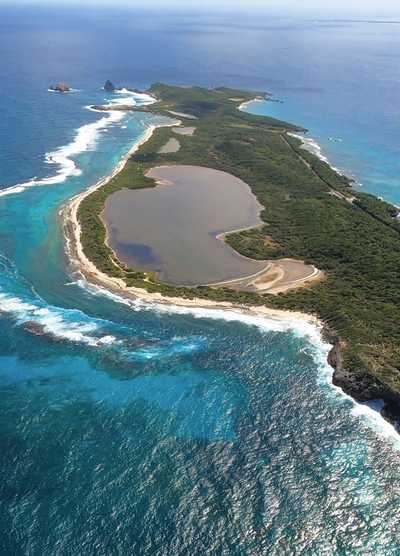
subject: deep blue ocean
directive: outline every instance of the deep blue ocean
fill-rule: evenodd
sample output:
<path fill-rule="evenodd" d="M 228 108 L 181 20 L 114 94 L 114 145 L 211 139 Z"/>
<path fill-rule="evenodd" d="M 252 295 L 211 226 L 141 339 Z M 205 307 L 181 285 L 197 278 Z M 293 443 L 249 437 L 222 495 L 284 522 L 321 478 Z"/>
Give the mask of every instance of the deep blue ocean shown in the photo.
<path fill-rule="evenodd" d="M 86 109 L 89 104 L 123 98 L 140 104 L 144 99 L 130 94 L 109 96 L 101 88 L 107 78 L 120 85 L 144 88 L 156 80 L 183 85 L 228 86 L 270 91 L 284 103 L 258 102 L 248 109 L 305 125 L 333 164 L 353 176 L 367 190 L 400 205 L 399 169 L 400 75 L 400 22 L 300 19 L 293 16 L 75 9 L 1 6 L 0 11 L 0 555 L 287 555 L 400 554 L 400 442 L 394 429 L 369 408 L 357 405 L 330 385 L 332 371 L 326 363 L 327 347 L 313 328 L 299 321 L 247 318 L 231 312 L 177 309 L 124 301 L 80 280 L 67 259 L 59 211 L 66 201 L 107 174 L 156 119 L 150 115 L 100 114 Z M 48 86 L 63 79 L 75 89 L 64 95 L 48 92 Z M 39 326 L 47 334 L 35 334 Z"/>

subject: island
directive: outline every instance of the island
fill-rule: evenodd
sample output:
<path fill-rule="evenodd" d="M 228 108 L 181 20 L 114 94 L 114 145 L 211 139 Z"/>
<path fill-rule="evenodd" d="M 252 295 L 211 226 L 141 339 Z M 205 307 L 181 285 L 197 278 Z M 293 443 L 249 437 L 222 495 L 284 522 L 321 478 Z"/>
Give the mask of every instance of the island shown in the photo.
<path fill-rule="evenodd" d="M 104 85 L 104 90 L 108 92 L 114 92 L 120 90 L 109 80 L 107 80 Z"/>
<path fill-rule="evenodd" d="M 66 210 L 66 232 L 71 255 L 87 278 L 126 295 L 194 305 L 211 305 L 263 311 L 292 311 L 311 316 L 322 324 L 324 337 L 333 345 L 328 360 L 334 368 L 333 382 L 358 401 L 383 399 L 383 416 L 394 422 L 400 415 L 400 226 L 397 209 L 388 203 L 354 188 L 351 180 L 305 149 L 299 135 L 307 132 L 301 127 L 269 117 L 252 115 L 240 109 L 254 98 L 266 98 L 264 93 L 221 88 L 179 87 L 156 83 L 148 91 L 157 101 L 149 106 L 125 108 L 152 112 L 165 117 L 165 125 L 151 128 L 143 139 L 116 168 L 114 173 L 71 201 Z M 195 212 L 200 202 L 202 206 L 202 226 L 196 221 Z M 176 218 L 180 229 L 173 229 L 168 216 Z M 180 211 L 172 212 L 175 206 L 186 207 Z M 129 214 L 137 216 L 136 226 Z M 140 211 L 133 209 L 137 200 Z"/>
<path fill-rule="evenodd" d="M 55 85 L 50 86 L 49 89 L 51 91 L 63 93 L 68 92 L 72 91 L 71 90 L 70 86 L 63 82 L 60 82 Z"/>

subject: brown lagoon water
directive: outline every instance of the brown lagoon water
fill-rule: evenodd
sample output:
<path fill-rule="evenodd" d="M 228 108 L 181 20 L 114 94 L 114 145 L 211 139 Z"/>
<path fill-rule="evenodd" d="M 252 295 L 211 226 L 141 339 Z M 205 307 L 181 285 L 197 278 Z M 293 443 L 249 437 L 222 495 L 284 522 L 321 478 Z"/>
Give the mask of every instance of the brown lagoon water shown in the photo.
<path fill-rule="evenodd" d="M 261 271 L 266 266 L 265 262 L 250 260 L 238 254 L 217 236 L 222 233 L 258 225 L 262 222 L 259 216 L 261 206 L 245 182 L 227 173 L 208 168 L 182 165 L 157 167 L 150 170 L 148 176 L 160 182 L 155 188 L 139 190 L 121 190 L 110 196 L 105 205 L 104 218 L 108 231 L 108 242 L 122 261 L 134 267 L 157 272 L 161 279 L 169 283 L 187 285 L 204 284 L 244 277 Z"/>

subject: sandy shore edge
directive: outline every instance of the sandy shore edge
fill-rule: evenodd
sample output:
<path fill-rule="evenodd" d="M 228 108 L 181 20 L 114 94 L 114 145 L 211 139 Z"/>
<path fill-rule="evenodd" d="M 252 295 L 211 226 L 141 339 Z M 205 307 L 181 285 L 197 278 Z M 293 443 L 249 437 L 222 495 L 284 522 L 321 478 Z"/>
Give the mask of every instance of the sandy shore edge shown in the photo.
<path fill-rule="evenodd" d="M 119 162 L 110 175 L 104 177 L 88 189 L 69 200 L 60 211 L 63 221 L 66 254 L 71 265 L 71 273 L 74 277 L 79 276 L 90 286 L 98 287 L 100 292 L 110 293 L 128 301 L 140 301 L 149 306 L 162 307 L 178 313 L 180 308 L 190 311 L 199 309 L 218 310 L 231 315 L 239 320 L 243 317 L 261 318 L 267 321 L 272 319 L 294 328 L 305 324 L 312 329 L 311 335 L 317 334 L 318 340 L 324 343 L 328 347 L 326 363 L 332 370 L 332 377 L 329 381 L 334 390 L 353 402 L 357 408 L 361 410 L 376 422 L 375 416 L 378 415 L 380 427 L 387 432 L 389 427 L 391 436 L 397 437 L 397 432 L 393 425 L 394 421 L 382 415 L 382 411 L 377 411 L 359 403 L 353 396 L 341 387 L 335 386 L 333 380 L 335 373 L 342 370 L 342 353 L 340 340 L 334 331 L 315 315 L 289 310 L 278 310 L 262 306 L 251 306 L 225 302 L 217 302 L 195 298 L 191 300 L 173 297 L 166 297 L 159 293 L 150 293 L 140 288 L 127 287 L 122 279 L 113 278 L 103 273 L 85 256 L 80 239 L 81 235 L 81 229 L 77 215 L 80 203 L 93 192 L 106 184 L 123 169 L 131 155 L 139 149 L 152 135 L 159 126 L 152 125 L 148 128 L 142 138 L 136 142 L 124 157 Z M 169 125 L 180 125 L 181 122 Z"/>
<path fill-rule="evenodd" d="M 314 315 L 300 312 L 273 309 L 265 306 L 253 306 L 243 305 L 227 302 L 219 302 L 197 298 L 187 299 L 176 297 L 166 297 L 159 293 L 150 293 L 141 288 L 127 287 L 122 279 L 111 277 L 102 272 L 86 257 L 80 240 L 81 236 L 81 228 L 78 217 L 78 212 L 81 202 L 93 192 L 105 185 L 124 168 L 129 158 L 146 142 L 150 139 L 156 129 L 161 126 L 151 125 L 140 140 L 136 142 L 124 157 L 118 163 L 111 174 L 104 177 L 88 189 L 72 198 L 61 210 L 66 244 L 66 253 L 71 265 L 73 274 L 80 274 L 88 283 L 105 289 L 124 298 L 132 300 L 139 300 L 149 304 L 166 305 L 172 307 L 183 307 L 189 309 L 213 309 L 233 312 L 248 316 L 269 318 L 312 325 L 317 328 L 321 335 L 323 328 L 323 322 Z M 174 123 L 170 127 L 180 124 Z"/>

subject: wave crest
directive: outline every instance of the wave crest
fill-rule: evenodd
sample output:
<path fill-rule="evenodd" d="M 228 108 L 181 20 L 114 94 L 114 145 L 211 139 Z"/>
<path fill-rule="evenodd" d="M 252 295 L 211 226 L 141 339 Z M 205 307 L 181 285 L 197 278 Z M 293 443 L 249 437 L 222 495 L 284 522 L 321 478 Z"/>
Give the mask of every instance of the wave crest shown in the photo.
<path fill-rule="evenodd" d="M 68 178 L 74 176 L 79 176 L 82 172 L 74 160 L 76 156 L 95 147 L 100 132 L 109 126 L 123 120 L 126 115 L 124 112 L 110 109 L 106 114 L 107 115 L 92 123 L 86 124 L 77 129 L 74 140 L 54 151 L 45 154 L 45 163 L 51 165 L 56 165 L 58 168 L 54 175 L 46 178 L 33 178 L 25 182 L 13 185 L 0 190 L 0 197 L 12 194 L 20 193 L 31 187 L 55 185 L 63 182 Z M 111 103 L 138 104 L 152 104 L 155 100 L 147 94 L 131 93 L 127 90 L 122 94 L 130 93 L 127 97 L 112 100 Z"/>
<path fill-rule="evenodd" d="M 16 296 L 8 295 L 4 293 L 0 293 L 0 312 L 8 314 L 14 319 L 18 325 L 24 327 L 38 335 L 47 335 L 55 339 L 86 344 L 95 347 L 114 343 L 116 337 L 109 335 L 101 336 L 96 334 L 99 330 L 98 324 L 89 319 L 82 313 L 76 310 L 64 310 L 49 306 L 41 306 L 38 304 L 27 302 Z"/>

